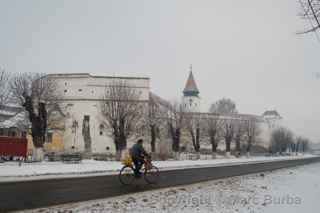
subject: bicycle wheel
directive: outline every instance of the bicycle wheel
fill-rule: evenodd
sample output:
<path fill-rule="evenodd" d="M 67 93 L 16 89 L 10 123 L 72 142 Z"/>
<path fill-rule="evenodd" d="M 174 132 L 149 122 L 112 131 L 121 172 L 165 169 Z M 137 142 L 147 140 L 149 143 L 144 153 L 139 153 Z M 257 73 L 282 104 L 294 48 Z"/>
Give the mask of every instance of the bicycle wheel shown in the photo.
<path fill-rule="evenodd" d="M 133 168 L 130 166 L 124 166 L 120 171 L 118 176 L 120 181 L 123 185 L 129 185 L 134 181 L 135 177 Z"/>
<path fill-rule="evenodd" d="M 158 181 L 160 174 L 159 175 L 159 170 L 156 166 L 152 165 L 149 169 L 145 169 L 144 176 L 145 181 L 150 184 L 156 184 Z"/>

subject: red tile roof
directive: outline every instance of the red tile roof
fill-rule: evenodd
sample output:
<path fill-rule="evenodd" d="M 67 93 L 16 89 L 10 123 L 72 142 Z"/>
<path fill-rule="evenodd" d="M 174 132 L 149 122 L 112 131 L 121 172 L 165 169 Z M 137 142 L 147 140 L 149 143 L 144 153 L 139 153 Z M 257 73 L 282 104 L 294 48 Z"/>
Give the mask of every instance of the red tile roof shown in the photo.
<path fill-rule="evenodd" d="M 191 70 L 188 78 L 188 79 L 186 83 L 185 88 L 183 91 L 184 93 L 189 92 L 194 92 L 199 93 L 199 91 L 194 78 L 192 71 Z"/>

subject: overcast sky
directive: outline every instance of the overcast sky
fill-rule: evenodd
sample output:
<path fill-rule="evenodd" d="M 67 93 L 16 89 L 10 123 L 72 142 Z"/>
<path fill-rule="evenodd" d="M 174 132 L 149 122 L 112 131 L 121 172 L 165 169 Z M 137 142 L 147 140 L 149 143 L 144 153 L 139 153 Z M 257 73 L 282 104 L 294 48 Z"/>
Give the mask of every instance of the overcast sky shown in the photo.
<path fill-rule="evenodd" d="M 81 0 L 27 1 L 0 0 L 0 65 L 10 72 L 42 72 L 57 73 L 86 72 L 103 75 L 138 76 L 151 78 L 151 89 L 160 96 L 169 100 L 180 99 L 191 64 L 201 94 L 203 111 L 207 111 L 211 103 L 223 97 L 227 97 L 236 101 L 238 109 L 241 113 L 261 114 L 268 109 L 276 109 L 284 118 L 284 123 L 298 134 L 305 135 L 316 141 L 320 141 L 320 101 L 319 97 L 320 79 L 315 77 L 319 71 L 320 45 L 314 35 L 298 36 L 294 33 L 308 26 L 297 17 L 299 10 L 297 0 L 234 0 L 230 1 L 206 0 L 153 0 L 127 0 L 79 1 Z"/>

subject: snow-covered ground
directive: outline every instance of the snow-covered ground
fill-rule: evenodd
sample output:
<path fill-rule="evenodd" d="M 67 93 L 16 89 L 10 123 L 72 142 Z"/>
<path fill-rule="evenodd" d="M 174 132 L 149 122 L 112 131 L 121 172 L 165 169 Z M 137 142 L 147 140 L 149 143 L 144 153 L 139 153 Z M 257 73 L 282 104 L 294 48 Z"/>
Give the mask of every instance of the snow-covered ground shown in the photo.
<path fill-rule="evenodd" d="M 309 165 L 275 171 L 211 181 L 190 185 L 133 194 L 106 199 L 62 205 L 48 208 L 26 211 L 34 213 L 45 212 L 55 213 L 60 212 L 134 212 L 140 213 L 157 212 L 179 212 L 188 213 L 199 212 L 204 213 L 208 212 L 219 213 L 275 213 L 279 212 L 284 213 L 318 213 L 320 208 L 320 178 L 320 163 L 316 163 Z"/>
<path fill-rule="evenodd" d="M 0 182 L 11 181 L 21 181 L 39 179 L 61 178 L 70 177 L 97 176 L 101 175 L 116 174 L 122 166 L 120 162 L 112 161 L 83 160 L 82 163 L 76 164 L 67 164 L 60 162 L 23 163 L 20 167 L 18 162 L 12 162 L 0 163 Z M 301 156 L 271 157 L 234 158 L 228 159 L 223 158 L 210 160 L 192 160 L 170 161 L 155 161 L 154 164 L 162 170 L 181 169 L 193 167 L 208 167 L 241 164 L 254 163 L 269 161 L 278 161 L 282 160 L 306 158 L 315 157 L 312 155 L 305 155 Z"/>

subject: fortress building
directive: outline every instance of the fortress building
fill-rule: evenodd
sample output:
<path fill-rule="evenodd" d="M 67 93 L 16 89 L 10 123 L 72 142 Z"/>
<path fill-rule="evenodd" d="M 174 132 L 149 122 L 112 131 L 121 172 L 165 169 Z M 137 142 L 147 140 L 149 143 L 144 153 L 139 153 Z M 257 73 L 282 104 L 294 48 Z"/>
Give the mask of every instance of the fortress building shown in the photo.
<path fill-rule="evenodd" d="M 59 151 L 63 152 L 74 151 L 85 153 L 94 154 L 115 153 L 115 145 L 112 138 L 111 129 L 106 125 L 104 117 L 101 112 L 101 104 L 106 86 L 117 80 L 125 81 L 127 85 L 135 89 L 139 94 L 139 102 L 146 103 L 146 105 L 155 104 L 160 108 L 169 112 L 171 108 L 171 103 L 155 94 L 150 91 L 150 79 L 143 77 L 125 77 L 103 76 L 97 76 L 86 73 L 73 73 L 71 74 L 51 74 L 47 77 L 56 81 L 58 86 L 58 91 L 61 95 L 59 103 L 48 111 L 49 123 L 45 147 L 45 151 Z M 280 121 L 281 117 L 275 110 L 267 111 L 261 115 L 244 114 L 220 115 L 200 111 L 200 106 L 201 102 L 200 93 L 192 71 L 192 67 L 190 67 L 188 78 L 183 91 L 182 102 L 185 111 L 201 118 L 208 118 L 208 116 L 217 116 L 221 119 L 226 120 L 238 120 L 258 122 L 262 129 L 261 140 L 268 141 L 272 130 Z M 135 139 L 128 140 L 128 146 L 129 148 Z M 190 145 L 190 138 L 186 137 L 185 143 Z M 151 140 L 147 137 L 146 140 Z"/>

